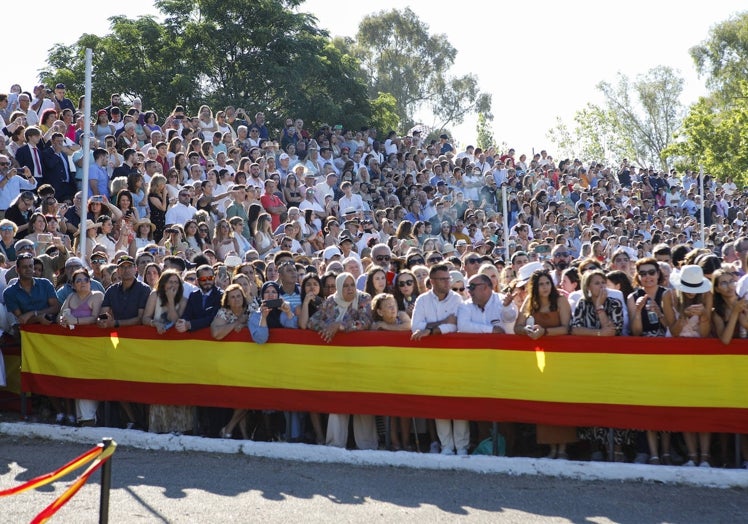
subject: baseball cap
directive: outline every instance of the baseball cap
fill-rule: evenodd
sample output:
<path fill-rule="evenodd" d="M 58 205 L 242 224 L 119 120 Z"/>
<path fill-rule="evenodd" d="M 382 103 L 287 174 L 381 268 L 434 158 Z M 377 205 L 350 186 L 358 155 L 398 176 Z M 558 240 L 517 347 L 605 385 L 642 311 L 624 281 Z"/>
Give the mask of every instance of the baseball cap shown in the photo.
<path fill-rule="evenodd" d="M 118 266 L 128 263 L 133 265 L 135 264 L 135 260 L 132 256 L 128 255 L 121 255 L 117 263 Z"/>
<path fill-rule="evenodd" d="M 326 261 L 330 259 L 335 256 L 342 256 L 342 254 L 340 250 L 337 246 L 330 246 L 326 248 L 325 248 L 323 252 L 323 260 Z"/>
<path fill-rule="evenodd" d="M 66 260 L 65 264 L 65 268 L 71 267 L 74 266 L 83 266 L 83 263 L 81 259 L 77 257 L 70 257 Z"/>

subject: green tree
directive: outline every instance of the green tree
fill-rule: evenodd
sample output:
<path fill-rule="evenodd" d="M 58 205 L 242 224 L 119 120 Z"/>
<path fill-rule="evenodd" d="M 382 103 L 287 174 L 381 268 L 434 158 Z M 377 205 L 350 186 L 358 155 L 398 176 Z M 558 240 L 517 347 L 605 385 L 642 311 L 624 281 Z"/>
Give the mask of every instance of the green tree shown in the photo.
<path fill-rule="evenodd" d="M 734 97 L 743 96 L 741 81 L 748 77 L 748 12 L 744 12 L 713 27 L 708 38 L 700 44 L 691 48 L 690 53 L 694 61 L 698 74 L 706 76 L 706 84 L 711 90 L 713 95 L 729 106 Z"/>
<path fill-rule="evenodd" d="M 316 26 L 317 20 L 311 14 L 295 11 L 302 0 L 256 0 L 250 3 L 243 0 L 157 0 L 156 4 L 166 15 L 165 23 L 172 33 L 184 34 L 185 44 L 194 60 L 201 65 L 201 85 L 206 86 L 206 97 L 218 106 L 228 103 L 240 104 L 246 108 L 262 110 L 279 120 L 288 115 L 303 115 L 311 123 L 334 120 L 350 126 L 362 125 L 368 121 L 370 110 L 365 84 L 362 80 L 357 62 L 331 44 L 327 33 Z"/>
<path fill-rule="evenodd" d="M 449 76 L 449 70 L 453 65 L 457 51 L 443 34 L 431 35 L 428 28 L 409 7 L 403 10 L 381 11 L 366 17 L 361 21 L 356 38 L 356 54 L 370 78 L 369 93 L 372 98 L 381 92 L 392 94 L 396 98 L 398 113 L 403 117 L 401 130 L 408 130 L 416 121 L 416 115 L 421 109 L 431 111 L 434 121 L 433 128 L 442 128 L 461 123 L 468 113 L 491 113 L 491 95 L 479 91 L 477 78 L 473 75 L 458 77 Z"/>
<path fill-rule="evenodd" d="M 690 110 L 674 143 L 664 151 L 672 162 L 686 168 L 697 170 L 702 166 L 706 172 L 723 180 L 728 176 L 747 184 L 748 162 L 748 82 L 742 81 L 733 86 L 745 95 L 735 97 L 731 106 L 725 107 L 715 102 L 714 97 L 702 97 Z"/>
<path fill-rule="evenodd" d="M 193 99 L 200 99 L 201 92 L 194 66 L 183 56 L 181 38 L 177 35 L 172 35 L 152 17 L 141 17 L 136 20 L 118 16 L 110 18 L 111 32 L 103 37 L 87 34 L 82 35 L 75 44 L 68 46 L 59 44 L 53 47 L 49 55 L 46 68 L 42 70 L 40 77 L 45 83 L 64 82 L 72 95 L 79 96 L 84 93 L 85 70 L 85 48 L 92 48 L 92 110 L 108 105 L 110 94 L 121 93 L 128 97 L 141 97 L 145 107 L 155 109 L 161 114 L 169 112 L 176 101 L 189 104 Z"/>
<path fill-rule="evenodd" d="M 748 184 L 748 102 L 748 11 L 715 26 L 706 40 L 690 50 L 699 74 L 706 77 L 706 83 L 711 92 L 692 106 L 675 143 L 665 151 L 672 163 L 697 170 L 702 165 L 705 171 L 720 178 L 729 176 Z"/>
<path fill-rule="evenodd" d="M 121 92 L 127 96 L 141 96 L 146 107 L 154 107 L 162 115 L 171 111 L 175 103 L 185 104 L 190 112 L 196 111 L 199 104 L 206 103 L 217 109 L 232 104 L 246 108 L 250 114 L 263 109 L 271 125 L 287 116 L 303 116 L 310 125 L 323 121 L 334 121 L 352 127 L 368 124 L 371 114 L 365 80 L 357 60 L 334 45 L 326 33 L 318 28 L 312 15 L 295 11 L 302 0 L 256 0 L 250 3 L 242 0 L 157 0 L 155 4 L 164 16 L 162 23 L 146 16 L 134 21 L 121 16 L 110 19 L 112 32 L 103 38 L 84 34 L 72 47 L 57 46 L 52 50 L 44 76 L 48 78 L 73 77 L 74 93 L 81 92 L 84 78 L 83 59 L 86 46 L 94 50 L 93 107 L 107 104 L 110 93 Z"/>
<path fill-rule="evenodd" d="M 476 129 L 477 134 L 476 147 L 478 147 L 485 151 L 494 145 L 494 138 L 492 128 L 490 124 L 493 119 L 490 115 L 488 116 L 483 113 L 479 113 Z"/>
<path fill-rule="evenodd" d="M 625 139 L 629 141 L 635 153 L 631 157 L 636 158 L 641 165 L 657 165 L 662 168 L 666 167 L 662 159 L 662 151 L 672 142 L 674 134 L 681 125 L 684 109 L 679 100 L 685 81 L 671 68 L 664 66 L 659 66 L 652 69 L 632 83 L 624 74 L 619 74 L 617 86 L 602 81 L 598 86 L 605 99 L 606 109 L 611 115 Z"/>
<path fill-rule="evenodd" d="M 379 130 L 385 131 L 398 129 L 400 124 L 400 118 L 397 112 L 397 104 L 395 99 L 390 93 L 379 93 L 376 99 L 372 101 L 372 116 L 370 125 Z"/>

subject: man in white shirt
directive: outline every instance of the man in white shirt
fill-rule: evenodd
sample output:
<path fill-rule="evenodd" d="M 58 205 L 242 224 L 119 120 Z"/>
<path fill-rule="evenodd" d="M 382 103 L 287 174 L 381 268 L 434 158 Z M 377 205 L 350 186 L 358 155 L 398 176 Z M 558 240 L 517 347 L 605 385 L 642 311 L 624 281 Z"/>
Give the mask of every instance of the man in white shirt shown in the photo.
<path fill-rule="evenodd" d="M 339 208 L 341 212 L 349 208 L 353 208 L 356 212 L 360 212 L 364 211 L 364 204 L 361 196 L 352 192 L 352 185 L 350 181 L 345 181 L 341 184 L 340 188 L 344 194 L 339 201 Z"/>
<path fill-rule="evenodd" d="M 505 333 L 502 324 L 511 322 L 517 318 L 517 310 L 504 306 L 501 296 L 493 290 L 493 283 L 487 275 L 477 274 L 469 278 L 467 288 L 471 298 L 460 306 L 457 317 L 457 324 L 458 332 L 469 333 Z"/>
<path fill-rule="evenodd" d="M 451 290 L 451 280 L 449 272 L 449 266 L 440 263 L 430 267 L 429 276 L 431 284 L 431 290 L 419 296 L 415 303 L 411 325 L 413 341 L 419 341 L 429 336 L 457 332 L 457 314 L 462 302 L 461 296 Z M 466 421 L 455 421 L 448 419 L 436 419 L 437 432 L 442 448 L 442 454 L 454 456 L 456 448 L 458 454 L 467 456 L 467 448 L 469 444 L 469 428 Z"/>
<path fill-rule="evenodd" d="M 39 124 L 39 116 L 31 107 L 31 99 L 26 93 L 22 93 L 18 95 L 18 103 L 19 105 L 18 110 L 25 114 L 26 120 L 26 127 L 30 126 L 34 126 Z"/>
<path fill-rule="evenodd" d="M 166 213 L 165 222 L 168 225 L 175 224 L 184 225 L 188 219 L 189 220 L 193 218 L 197 212 L 196 208 L 190 204 L 190 194 L 188 189 L 184 188 L 178 192 L 178 202 L 169 208 Z"/>
<path fill-rule="evenodd" d="M 315 195 L 319 204 L 324 207 L 325 203 L 325 197 L 330 194 L 334 199 L 335 195 L 335 186 L 337 183 L 337 175 L 334 173 L 330 173 L 326 176 L 325 180 L 317 184 L 315 188 Z"/>
<path fill-rule="evenodd" d="M 53 93 L 51 89 L 47 89 L 45 85 L 41 84 L 33 87 L 34 99 L 31 103 L 31 109 L 36 111 L 37 114 L 40 118 L 45 110 L 50 109 L 60 112 L 59 104 L 55 104 Z"/>

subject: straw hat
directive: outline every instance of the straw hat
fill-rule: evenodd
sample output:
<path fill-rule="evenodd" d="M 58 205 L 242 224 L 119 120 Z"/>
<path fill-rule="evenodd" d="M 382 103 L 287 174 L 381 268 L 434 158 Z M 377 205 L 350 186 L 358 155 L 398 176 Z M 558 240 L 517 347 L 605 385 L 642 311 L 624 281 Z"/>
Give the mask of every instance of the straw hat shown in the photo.
<path fill-rule="evenodd" d="M 93 222 L 90 218 L 85 221 L 85 230 L 87 231 L 91 229 L 97 229 L 97 231 L 100 227 L 100 224 L 98 223 Z M 79 227 L 78 231 L 75 232 L 75 235 L 79 235 L 81 229 Z"/>
<path fill-rule="evenodd" d="M 138 220 L 135 225 L 135 229 L 136 231 L 143 225 L 148 225 L 153 233 L 155 231 L 156 227 L 150 220 L 146 218 L 141 218 L 143 219 Z"/>

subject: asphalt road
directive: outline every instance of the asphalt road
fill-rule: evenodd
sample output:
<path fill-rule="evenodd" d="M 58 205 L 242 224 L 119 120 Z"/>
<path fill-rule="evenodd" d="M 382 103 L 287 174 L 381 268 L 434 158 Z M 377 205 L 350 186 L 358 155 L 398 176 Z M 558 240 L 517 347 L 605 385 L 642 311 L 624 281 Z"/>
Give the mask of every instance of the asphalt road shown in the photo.
<path fill-rule="evenodd" d="M 428 471 L 402 468 L 303 463 L 224 454 L 147 451 L 120 446 L 115 454 L 110 507 L 110 523 L 149 522 L 306 522 L 451 522 L 455 521 L 533 523 L 692 523 L 745 522 L 748 518 L 748 491 L 744 489 L 711 489 L 649 483 L 584 481 L 535 476 L 513 476 L 452 471 Z M 4 489 L 56 468 L 89 448 L 78 444 L 0 435 L 0 489 Z M 0 499 L 0 520 L 5 523 L 28 522 L 68 486 L 67 480 L 35 491 Z M 99 473 L 63 508 L 51 522 L 89 523 L 98 521 Z"/>

